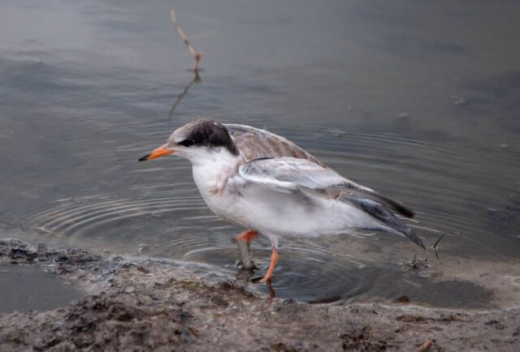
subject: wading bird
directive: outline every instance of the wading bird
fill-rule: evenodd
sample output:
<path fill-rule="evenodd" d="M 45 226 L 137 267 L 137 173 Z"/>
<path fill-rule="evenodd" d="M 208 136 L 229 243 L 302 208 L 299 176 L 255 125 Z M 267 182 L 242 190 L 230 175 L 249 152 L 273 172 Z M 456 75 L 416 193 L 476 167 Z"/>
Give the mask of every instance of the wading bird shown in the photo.
<path fill-rule="evenodd" d="M 407 237 L 420 246 L 425 248 L 421 239 L 401 218 L 412 218 L 414 213 L 400 203 L 383 196 L 370 189 L 345 178 L 287 139 L 264 130 L 245 125 L 223 124 L 207 119 L 201 119 L 187 124 L 173 132 L 167 142 L 139 160 L 144 161 L 172 154 L 186 158 L 191 162 L 194 181 L 207 205 L 216 215 L 247 230 L 237 236 L 236 240 L 249 242 L 260 233 L 268 237 L 272 246 L 271 264 L 261 282 L 266 282 L 271 279 L 278 259 L 278 240 L 285 237 L 308 238 L 346 233 L 354 229 L 364 229 L 390 232 Z"/>

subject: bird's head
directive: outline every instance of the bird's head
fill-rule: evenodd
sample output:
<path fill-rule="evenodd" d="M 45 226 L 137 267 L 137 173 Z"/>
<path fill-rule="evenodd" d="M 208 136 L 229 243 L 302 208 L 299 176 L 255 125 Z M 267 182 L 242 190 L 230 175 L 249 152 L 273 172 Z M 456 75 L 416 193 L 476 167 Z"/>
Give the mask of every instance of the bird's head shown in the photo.
<path fill-rule="evenodd" d="M 167 143 L 155 149 L 150 153 L 139 159 L 139 161 L 145 161 L 167 155 L 174 154 L 187 158 L 193 163 L 206 159 L 215 154 L 226 154 L 232 156 L 238 156 L 239 152 L 226 127 L 219 123 L 208 119 L 200 119 L 187 124 L 174 131 L 168 140 Z"/>

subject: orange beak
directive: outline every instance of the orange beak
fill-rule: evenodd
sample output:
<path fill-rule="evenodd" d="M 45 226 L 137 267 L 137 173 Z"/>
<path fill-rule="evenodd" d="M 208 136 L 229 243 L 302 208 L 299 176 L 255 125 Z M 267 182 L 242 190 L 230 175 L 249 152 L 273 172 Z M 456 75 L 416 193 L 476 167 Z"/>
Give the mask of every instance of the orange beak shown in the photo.
<path fill-rule="evenodd" d="M 155 149 L 150 153 L 146 155 L 139 159 L 139 161 L 144 161 L 157 158 L 174 153 L 174 151 L 166 148 L 166 144 Z"/>

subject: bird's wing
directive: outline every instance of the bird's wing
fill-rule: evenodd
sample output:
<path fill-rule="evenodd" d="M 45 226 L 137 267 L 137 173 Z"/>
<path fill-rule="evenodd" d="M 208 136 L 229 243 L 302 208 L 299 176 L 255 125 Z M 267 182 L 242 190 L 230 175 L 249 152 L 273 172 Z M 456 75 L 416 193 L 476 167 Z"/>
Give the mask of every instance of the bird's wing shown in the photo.
<path fill-rule="evenodd" d="M 268 159 L 259 159 L 248 162 L 242 165 L 239 170 L 239 174 L 245 181 L 282 192 L 309 191 L 352 205 L 362 210 L 395 231 L 406 236 L 419 245 L 424 248 L 423 241 L 393 212 L 409 217 L 413 217 L 413 212 L 401 204 L 395 201 L 380 195 L 371 189 L 360 185 L 343 177 L 330 168 L 317 164 L 309 160 L 290 157 Z"/>
<path fill-rule="evenodd" d="M 346 194 L 361 198 L 371 199 L 388 207 L 398 214 L 410 218 L 414 217 L 414 212 L 399 202 L 386 197 L 369 188 L 356 183 L 343 177 L 333 170 L 325 166 L 320 165 L 310 160 L 290 157 L 280 157 L 282 158 L 262 159 L 253 160 L 242 165 L 239 170 L 239 174 L 248 181 L 278 189 L 288 191 L 306 188 L 318 191 L 332 198 L 340 198 Z"/>
<path fill-rule="evenodd" d="M 272 158 L 289 157 L 309 160 L 319 165 L 323 165 L 320 161 L 304 150 L 285 138 L 262 129 L 258 129 L 250 126 L 235 124 L 224 124 L 229 133 L 240 152 L 244 157 L 246 162 L 262 158 Z"/>
<path fill-rule="evenodd" d="M 247 181 L 264 186 L 285 191 L 291 191 L 305 189 L 317 190 L 337 186 L 348 186 L 350 181 L 340 175 L 330 168 L 320 165 L 310 160 L 291 157 L 281 157 L 277 158 L 263 158 L 250 161 L 242 165 L 239 170 L 239 175 Z"/>

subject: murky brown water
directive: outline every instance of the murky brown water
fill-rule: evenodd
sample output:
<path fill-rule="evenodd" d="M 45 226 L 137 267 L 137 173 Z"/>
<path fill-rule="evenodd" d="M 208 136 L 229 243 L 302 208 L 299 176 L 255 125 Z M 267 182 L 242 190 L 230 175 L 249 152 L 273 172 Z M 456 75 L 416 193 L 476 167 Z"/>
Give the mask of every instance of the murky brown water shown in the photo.
<path fill-rule="evenodd" d="M 239 230 L 213 217 L 197 193 L 187 161 L 173 158 L 138 164 L 137 158 L 163 142 L 174 128 L 203 115 L 223 122 L 250 124 L 284 135 L 312 153 L 344 175 L 409 205 L 417 211 L 418 230 L 431 246 L 443 231 L 457 231 L 461 234 L 447 236 L 441 244 L 441 258 L 446 265 L 458 258 L 519 262 L 520 254 L 520 46 L 517 39 L 519 2 L 457 1 L 416 2 L 304 1 L 247 3 L 233 1 L 175 2 L 180 23 L 197 50 L 203 51 L 201 82 L 193 84 L 176 109 L 172 121 L 167 117 L 173 103 L 193 78 L 191 58 L 174 31 L 169 18 L 171 2 L 113 1 L 74 2 L 59 0 L 40 2 L 11 0 L 0 3 L 0 122 L 1 170 L 0 237 L 16 237 L 62 247 L 77 246 L 95 251 L 193 260 L 212 263 L 224 269 L 233 268 L 237 252 L 230 240 Z M 379 235 L 357 240 L 348 236 L 311 242 L 284 241 L 274 287 L 279 296 L 313 301 L 327 299 L 346 301 L 397 298 L 405 294 L 424 298 L 423 302 L 443 306 L 466 306 L 457 285 L 445 284 L 400 268 L 416 254 L 428 258 L 438 272 L 443 269 L 432 253 L 425 253 L 399 237 Z M 254 245 L 254 254 L 263 264 L 268 260 L 269 244 L 263 238 Z M 486 290 L 473 300 L 484 305 L 490 296 Z"/>

